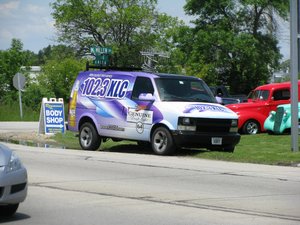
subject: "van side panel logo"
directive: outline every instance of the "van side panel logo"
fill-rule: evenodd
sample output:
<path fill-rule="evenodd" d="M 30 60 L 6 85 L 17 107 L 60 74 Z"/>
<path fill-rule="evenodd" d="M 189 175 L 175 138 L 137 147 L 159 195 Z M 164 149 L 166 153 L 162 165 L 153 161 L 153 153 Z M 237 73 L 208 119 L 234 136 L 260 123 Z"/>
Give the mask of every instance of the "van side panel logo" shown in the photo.
<path fill-rule="evenodd" d="M 187 105 L 185 108 L 184 113 L 191 113 L 195 111 L 198 112 L 204 112 L 208 111 L 215 112 L 221 112 L 230 113 L 230 112 L 227 108 L 219 106 L 207 104 L 190 104 L 192 105 Z"/>
<path fill-rule="evenodd" d="M 125 97 L 128 90 L 130 84 L 129 80 L 115 79 L 106 78 L 98 77 L 90 77 L 86 79 L 82 83 L 81 87 L 82 93 L 81 91 L 82 96 L 91 97 L 105 98 L 116 99 L 122 99 Z"/>
<path fill-rule="evenodd" d="M 127 115 L 127 121 L 129 122 L 133 122 L 135 123 L 140 122 L 144 124 L 152 124 L 153 122 L 153 111 L 145 110 L 141 110 L 137 111 L 136 109 L 130 108 L 129 109 Z"/>

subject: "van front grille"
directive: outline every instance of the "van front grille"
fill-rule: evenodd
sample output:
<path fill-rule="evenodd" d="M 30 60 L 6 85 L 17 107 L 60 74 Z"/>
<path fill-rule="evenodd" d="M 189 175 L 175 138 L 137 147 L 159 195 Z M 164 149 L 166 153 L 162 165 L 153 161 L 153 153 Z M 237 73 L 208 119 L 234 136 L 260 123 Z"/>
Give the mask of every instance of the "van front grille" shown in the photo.
<path fill-rule="evenodd" d="M 217 132 L 224 133 L 229 133 L 231 125 L 232 120 L 230 119 L 217 119 L 201 118 L 197 118 L 196 121 L 196 131 L 199 132 L 204 133 L 202 132 L 209 133 L 213 133 Z"/>

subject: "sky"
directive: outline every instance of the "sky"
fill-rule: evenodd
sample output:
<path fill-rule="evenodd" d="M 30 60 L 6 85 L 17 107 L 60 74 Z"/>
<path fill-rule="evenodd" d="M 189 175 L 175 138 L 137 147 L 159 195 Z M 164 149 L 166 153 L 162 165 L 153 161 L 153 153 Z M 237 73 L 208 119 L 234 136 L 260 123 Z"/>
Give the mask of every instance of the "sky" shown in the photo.
<path fill-rule="evenodd" d="M 0 50 L 5 50 L 9 48 L 13 37 L 21 40 L 23 44 L 23 49 L 32 51 L 36 53 L 50 44 L 51 45 L 59 44 L 55 41 L 56 37 L 56 31 L 54 25 L 54 21 L 51 15 L 51 10 L 50 3 L 55 0 L 0 0 Z M 183 20 L 188 23 L 190 19 L 184 12 L 183 7 L 185 4 L 185 0 L 158 0 L 158 7 L 159 11 Z M 289 35 L 288 24 L 280 24 L 279 31 L 280 45 L 281 51 L 285 58 L 289 58 Z"/>

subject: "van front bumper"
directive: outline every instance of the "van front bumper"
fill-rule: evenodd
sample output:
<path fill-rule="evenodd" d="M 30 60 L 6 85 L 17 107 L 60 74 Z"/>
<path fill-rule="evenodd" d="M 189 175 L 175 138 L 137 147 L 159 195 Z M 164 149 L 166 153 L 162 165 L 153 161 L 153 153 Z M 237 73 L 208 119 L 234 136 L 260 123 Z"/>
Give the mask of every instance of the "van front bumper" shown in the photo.
<path fill-rule="evenodd" d="M 175 144 L 179 147 L 203 148 L 213 149 L 216 148 L 233 147 L 239 143 L 241 137 L 239 133 L 202 133 L 190 131 L 179 131 L 177 130 L 172 132 L 174 139 Z"/>

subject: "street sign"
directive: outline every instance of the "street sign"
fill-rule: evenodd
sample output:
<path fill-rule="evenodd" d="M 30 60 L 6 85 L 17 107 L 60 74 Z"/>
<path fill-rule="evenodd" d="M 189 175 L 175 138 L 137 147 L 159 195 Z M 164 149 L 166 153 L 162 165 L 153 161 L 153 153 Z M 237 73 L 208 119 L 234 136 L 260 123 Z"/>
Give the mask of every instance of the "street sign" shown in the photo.
<path fill-rule="evenodd" d="M 110 57 L 112 53 L 112 48 L 107 47 L 103 47 L 98 46 L 94 47 L 91 47 L 90 52 L 91 50 L 91 54 L 95 56 L 95 59 L 93 60 L 93 64 L 98 65 L 104 66 L 108 66 L 110 63 Z"/>
<path fill-rule="evenodd" d="M 40 118 L 39 133 L 51 134 L 58 133 L 64 133 L 65 131 L 64 108 L 63 100 L 64 99 L 60 98 L 57 100 L 56 98 L 51 98 L 48 102 L 47 98 L 43 98 L 41 109 Z"/>
<path fill-rule="evenodd" d="M 96 56 L 96 58 L 97 59 L 93 60 L 93 64 L 97 65 L 108 66 L 109 64 L 109 56 L 105 55 L 100 55 L 102 56 Z"/>
<path fill-rule="evenodd" d="M 23 89 L 25 85 L 26 79 L 24 75 L 20 73 L 16 73 L 13 78 L 13 83 L 14 87 L 18 90 L 22 90 Z"/>
<path fill-rule="evenodd" d="M 90 47 L 92 48 L 90 49 L 92 54 L 96 56 L 105 54 L 110 55 L 112 54 L 112 48 L 108 47 L 103 47 L 98 46 L 94 47 Z"/>

